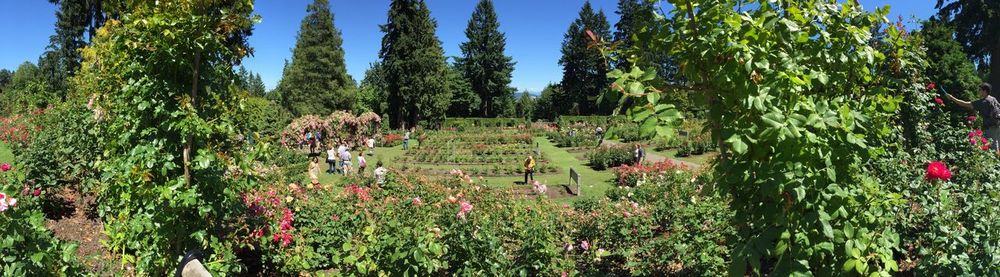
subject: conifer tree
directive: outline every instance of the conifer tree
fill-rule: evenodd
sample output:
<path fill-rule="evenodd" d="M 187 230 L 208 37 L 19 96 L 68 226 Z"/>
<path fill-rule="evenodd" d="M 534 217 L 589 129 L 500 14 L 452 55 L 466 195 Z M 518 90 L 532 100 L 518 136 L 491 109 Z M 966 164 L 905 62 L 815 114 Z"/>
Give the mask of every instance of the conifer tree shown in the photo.
<path fill-rule="evenodd" d="M 302 21 L 292 59 L 284 71 L 283 77 L 277 89 L 280 93 L 282 105 L 292 112 L 295 117 L 308 114 L 327 115 L 338 109 L 349 109 L 353 103 L 355 88 L 354 80 L 347 73 L 344 57 L 341 34 L 334 26 L 334 19 L 330 9 L 328 0 L 315 0 L 307 9 L 307 15 Z"/>
<path fill-rule="evenodd" d="M 460 45 L 463 56 L 456 61 L 463 75 L 468 81 L 472 89 L 481 101 L 475 112 L 482 117 L 496 117 L 501 113 L 503 102 L 512 91 L 508 89 L 511 79 L 514 64 L 511 57 L 505 55 L 504 51 L 506 43 L 505 34 L 499 31 L 499 24 L 492 0 L 480 0 L 475 9 L 465 31 L 468 40 Z"/>
<path fill-rule="evenodd" d="M 562 45 L 562 56 L 559 61 L 564 73 L 561 83 L 562 94 L 554 103 L 560 103 L 558 114 L 578 114 L 585 115 L 610 113 L 615 103 L 603 103 L 598 106 L 597 99 L 609 86 L 610 82 L 607 77 L 608 67 L 598 50 L 589 46 L 592 40 L 590 34 L 599 39 L 606 41 L 610 40 L 610 26 L 602 10 L 595 13 L 589 1 L 586 1 L 580 11 L 579 16 L 570 26 L 564 37 Z"/>
<path fill-rule="evenodd" d="M 448 69 L 440 43 L 435 33 L 436 23 L 431 17 L 430 12 L 423 0 L 393 0 L 390 4 L 387 23 L 381 26 L 384 35 L 380 52 L 382 71 L 386 85 L 390 126 L 394 128 L 412 127 L 419 123 L 423 123 L 434 126 L 441 122 L 450 104 L 452 92 L 448 89 L 447 82 Z"/>

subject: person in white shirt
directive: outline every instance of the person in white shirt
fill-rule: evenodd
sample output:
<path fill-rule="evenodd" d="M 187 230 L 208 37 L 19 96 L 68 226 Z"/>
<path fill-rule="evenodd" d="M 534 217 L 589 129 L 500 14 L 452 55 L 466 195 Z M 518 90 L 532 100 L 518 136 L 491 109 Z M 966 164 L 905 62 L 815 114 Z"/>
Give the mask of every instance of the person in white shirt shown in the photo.
<path fill-rule="evenodd" d="M 351 174 L 352 168 L 352 157 L 350 152 L 348 151 L 344 151 L 341 155 L 342 160 L 343 164 L 343 168 L 344 176 L 347 176 Z"/>
<path fill-rule="evenodd" d="M 367 166 L 367 163 L 362 151 L 359 151 L 357 156 L 358 164 L 358 170 L 357 172 L 359 176 L 364 176 L 365 170 Z"/>
<path fill-rule="evenodd" d="M 404 135 L 403 140 L 403 150 L 407 150 L 410 138 L 411 132 L 410 130 L 407 130 Z"/>
<path fill-rule="evenodd" d="M 347 148 L 342 141 L 341 141 L 338 147 L 337 148 L 336 156 L 340 162 L 339 167 L 340 168 L 342 169 L 344 165 L 342 157 L 342 154 L 347 151 L 348 151 Z M 340 172 L 343 173 L 347 173 L 345 172 Z"/>
<path fill-rule="evenodd" d="M 373 155 L 375 153 L 373 153 L 375 146 L 375 139 L 373 138 L 369 138 L 366 143 L 367 144 L 368 152 L 369 155 Z"/>
<path fill-rule="evenodd" d="M 383 167 L 383 163 L 379 160 L 376 165 L 378 167 L 374 170 L 374 174 L 376 178 L 376 183 L 381 186 L 385 184 L 386 178 L 385 178 L 388 171 L 387 169 Z"/>
<path fill-rule="evenodd" d="M 339 172 L 336 166 L 338 156 L 336 152 L 336 149 L 332 147 L 332 144 L 331 147 L 326 151 L 327 157 L 327 162 L 329 165 L 329 167 L 326 173 L 330 174 L 334 174 Z"/>

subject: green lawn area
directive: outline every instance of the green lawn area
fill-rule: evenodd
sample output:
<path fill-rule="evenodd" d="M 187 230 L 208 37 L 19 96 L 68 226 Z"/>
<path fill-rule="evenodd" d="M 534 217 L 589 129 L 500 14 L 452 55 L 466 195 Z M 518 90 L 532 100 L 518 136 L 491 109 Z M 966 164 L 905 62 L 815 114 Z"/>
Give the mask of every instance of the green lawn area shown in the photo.
<path fill-rule="evenodd" d="M 584 153 L 570 153 L 563 149 L 557 147 L 545 137 L 535 137 L 534 141 L 538 143 L 540 149 L 549 163 L 556 166 L 560 171 L 553 174 L 535 174 L 535 179 L 547 185 L 552 189 L 562 189 L 558 186 L 569 184 L 569 171 L 571 167 L 580 174 L 583 193 L 583 197 L 603 196 L 606 190 L 612 186 L 610 182 L 614 179 L 612 170 L 596 171 L 587 166 L 585 162 L 576 158 Z M 365 156 L 369 164 L 368 175 L 375 167 L 375 163 L 380 160 L 389 168 L 397 168 L 395 158 L 405 154 L 400 145 L 392 148 L 377 148 L 375 156 Z M 507 176 L 505 177 L 484 177 L 486 185 L 496 187 L 502 187 L 523 186 L 518 183 L 523 182 L 523 176 Z M 338 183 L 343 177 L 331 174 L 325 174 L 326 166 L 325 161 L 321 166 L 320 182 L 324 184 Z"/>
<path fill-rule="evenodd" d="M 649 151 L 650 154 L 654 154 L 668 158 L 692 163 L 700 165 L 707 165 L 713 157 L 717 156 L 718 152 L 711 152 L 700 155 L 693 155 L 686 157 L 675 157 L 676 149 L 671 149 L 663 151 L 655 151 L 650 148 Z"/>
<path fill-rule="evenodd" d="M 11 148 L 5 143 L 0 143 L 0 163 L 14 163 L 14 159 L 15 159 Z"/>

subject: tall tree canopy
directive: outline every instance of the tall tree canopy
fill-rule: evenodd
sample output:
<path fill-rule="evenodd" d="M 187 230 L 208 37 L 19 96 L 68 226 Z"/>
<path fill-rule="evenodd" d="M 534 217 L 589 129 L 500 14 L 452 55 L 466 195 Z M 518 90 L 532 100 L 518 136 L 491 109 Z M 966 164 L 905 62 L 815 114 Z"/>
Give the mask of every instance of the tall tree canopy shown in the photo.
<path fill-rule="evenodd" d="M 380 26 L 384 35 L 380 52 L 382 71 L 386 85 L 390 126 L 394 128 L 411 127 L 423 122 L 435 125 L 442 120 L 449 106 L 452 92 L 447 88 L 446 79 L 448 69 L 440 43 L 435 33 L 436 23 L 432 18 L 425 2 L 421 0 L 393 0 L 389 6 L 387 23 Z"/>
<path fill-rule="evenodd" d="M 307 7 L 307 15 L 302 21 L 295 48 L 293 50 L 292 61 L 284 71 L 282 80 L 277 88 L 282 98 L 282 105 L 296 116 L 309 114 L 326 115 L 336 110 L 348 109 L 352 107 L 354 94 L 356 90 L 354 81 L 348 74 L 345 65 L 341 34 L 334 26 L 334 19 L 330 9 L 329 0 L 316 0 Z"/>
<path fill-rule="evenodd" d="M 962 48 L 961 44 L 954 40 L 956 30 L 947 22 L 936 17 L 924 22 L 919 34 L 924 38 L 927 56 L 933 58 L 927 59 L 928 65 L 925 73 L 928 78 L 951 93 L 964 99 L 974 99 L 978 98 L 977 90 L 981 80 L 977 74 L 974 64 L 968 59 Z M 957 106 L 952 108 L 959 109 Z"/>
<path fill-rule="evenodd" d="M 386 92 L 386 87 L 381 64 L 377 62 L 371 64 L 365 73 L 364 77 L 360 83 L 358 92 L 358 96 L 356 99 L 355 110 L 361 112 L 370 111 L 380 115 L 384 115 L 388 109 L 388 103 L 385 101 L 387 97 Z"/>
<path fill-rule="evenodd" d="M 481 100 L 480 96 L 473 91 L 468 79 L 465 78 L 457 67 L 458 66 L 450 66 L 446 78 L 447 90 L 452 92 L 451 101 L 447 112 L 447 116 L 454 117 L 470 117 L 475 116 L 476 107 L 480 107 Z"/>
<path fill-rule="evenodd" d="M 58 90 L 60 95 L 63 95 L 67 85 L 66 79 L 74 75 L 78 69 L 82 58 L 78 51 L 89 44 L 90 38 L 94 36 L 96 30 L 102 26 L 107 19 L 107 15 L 103 12 L 104 0 L 49 0 L 49 2 L 57 5 L 55 29 L 55 34 L 50 37 L 50 44 L 39 65 L 45 73 L 49 79 L 49 86 L 53 89 Z"/>
<path fill-rule="evenodd" d="M 992 0 L 937 0 L 936 7 L 940 9 L 939 13 L 946 18 L 950 17 L 957 31 L 955 39 L 964 46 L 965 52 L 983 67 L 987 64 L 989 65 L 989 81 L 995 85 L 1000 84 L 1000 59 L 995 58 L 1000 55 L 1000 1 Z M 992 94 L 1000 95 L 995 88 Z"/>
<path fill-rule="evenodd" d="M 96 34 L 91 45 L 82 50 L 83 61 L 79 72 L 72 80 L 77 95 L 90 97 L 100 135 L 99 142 L 103 149 L 100 188 L 96 188 L 105 229 L 108 251 L 120 254 L 121 264 L 132 264 L 136 275 L 163 275 L 176 268 L 179 258 L 187 249 L 206 249 L 206 259 L 219 262 L 205 265 L 213 272 L 223 272 L 228 260 L 235 259 L 231 246 L 223 245 L 222 236 L 228 207 L 238 197 L 238 182 L 224 176 L 227 166 L 243 156 L 229 156 L 233 126 L 225 115 L 237 109 L 242 99 L 233 91 L 233 67 L 251 52 L 246 40 L 258 18 L 252 15 L 252 0 L 190 0 L 156 1 L 131 1 L 120 20 L 109 20 Z"/>
<path fill-rule="evenodd" d="M 654 7 L 653 3 L 643 0 L 618 0 L 616 15 L 617 13 L 620 17 L 619 21 L 614 25 L 615 29 L 613 37 L 619 48 L 627 49 L 636 45 L 637 40 L 633 40 L 633 36 L 637 36 L 644 28 L 652 25 L 654 16 Z M 632 63 L 628 58 L 624 59 L 616 59 L 614 64 L 616 69 L 626 70 L 631 67 Z M 636 54 L 646 54 L 650 55 L 655 54 L 644 51 Z M 634 57 L 632 60 L 637 59 L 641 57 Z M 632 54 L 637 52 L 628 52 Z"/>
<path fill-rule="evenodd" d="M 589 1 L 586 1 L 580 11 L 579 16 L 570 26 L 564 37 L 562 45 L 562 56 L 558 63 L 563 66 L 562 93 L 556 102 L 560 103 L 559 107 L 563 107 L 558 113 L 563 114 L 578 114 L 585 115 L 610 113 L 613 105 L 596 101 L 599 95 L 607 89 L 611 82 L 607 79 L 608 67 L 600 53 L 596 48 L 590 47 L 592 39 L 590 34 L 599 39 L 606 41 L 610 40 L 610 27 L 603 10 L 595 13 Z"/>
<path fill-rule="evenodd" d="M 484 117 L 495 117 L 499 115 L 502 107 L 497 107 L 510 91 L 508 87 L 510 83 L 514 64 L 511 57 L 505 55 L 504 51 L 506 43 L 505 34 L 499 31 L 499 24 L 492 0 L 480 0 L 475 9 L 465 31 L 468 41 L 461 43 L 460 48 L 463 54 L 457 61 L 458 66 L 476 94 L 481 101 L 474 111 Z"/>
<path fill-rule="evenodd" d="M 259 73 L 255 73 L 251 72 L 241 65 L 237 71 L 237 77 L 236 81 L 238 86 L 243 90 L 247 91 L 251 96 L 262 97 L 266 95 L 266 89 L 264 84 Z"/>

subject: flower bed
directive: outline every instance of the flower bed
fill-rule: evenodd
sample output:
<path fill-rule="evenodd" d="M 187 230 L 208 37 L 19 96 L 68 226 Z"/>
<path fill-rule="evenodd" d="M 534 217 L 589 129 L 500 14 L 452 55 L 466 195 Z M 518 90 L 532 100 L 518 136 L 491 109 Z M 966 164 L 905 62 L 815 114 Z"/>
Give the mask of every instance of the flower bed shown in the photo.
<path fill-rule="evenodd" d="M 689 183 L 647 187 L 651 190 L 675 192 L 667 198 L 642 200 L 610 199 L 583 201 L 571 206 L 557 204 L 544 197 L 545 184 L 536 184 L 533 188 L 537 196 L 527 201 L 516 201 L 525 196 L 512 189 L 493 189 L 479 186 L 475 179 L 460 170 L 453 170 L 449 179 L 442 182 L 432 182 L 393 173 L 384 187 L 372 187 L 365 182 L 348 185 L 342 190 L 279 185 L 248 194 L 244 202 L 250 211 L 244 220 L 247 243 L 256 248 L 267 272 L 286 274 L 330 273 L 352 275 L 401 274 L 407 272 L 422 275 L 463 275 L 468 274 L 549 276 L 612 273 L 624 275 L 656 275 L 723 274 L 728 259 L 726 243 L 732 229 L 728 225 L 729 213 L 720 198 L 703 196 Z"/>
<path fill-rule="evenodd" d="M 441 175 L 447 171 L 438 167 L 444 165 L 452 166 L 480 176 L 506 176 L 522 174 L 524 170 L 523 163 L 527 156 L 534 156 L 537 164 L 536 173 L 550 173 L 558 171 L 555 167 L 547 164 L 543 155 L 537 155 L 531 135 L 519 131 L 508 130 L 496 132 L 441 131 L 428 132 L 423 140 L 417 147 L 413 147 L 402 156 L 395 159 L 404 171 L 433 175 Z"/>

